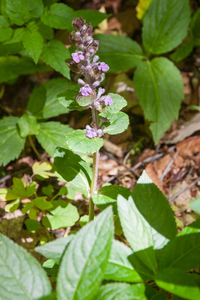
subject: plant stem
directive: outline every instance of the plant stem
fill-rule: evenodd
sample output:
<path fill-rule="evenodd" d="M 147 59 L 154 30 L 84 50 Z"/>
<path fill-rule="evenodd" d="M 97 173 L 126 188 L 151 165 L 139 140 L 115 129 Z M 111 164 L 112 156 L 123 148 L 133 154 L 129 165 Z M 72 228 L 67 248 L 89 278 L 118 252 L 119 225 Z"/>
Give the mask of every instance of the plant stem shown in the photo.
<path fill-rule="evenodd" d="M 41 158 L 39 153 L 36 148 L 30 135 L 28 135 L 29 143 L 30 141 L 31 146 L 33 149 L 39 160 L 41 161 Z"/>
<path fill-rule="evenodd" d="M 97 183 L 98 175 L 98 169 L 99 155 L 99 151 L 97 151 L 97 152 L 93 154 L 93 158 L 92 181 L 90 194 L 89 207 L 89 221 L 93 220 L 94 218 L 94 204 L 92 198 L 93 193 L 96 192 Z M 95 108 L 92 108 L 92 116 L 94 127 L 98 129 L 98 121 L 97 112 Z"/>

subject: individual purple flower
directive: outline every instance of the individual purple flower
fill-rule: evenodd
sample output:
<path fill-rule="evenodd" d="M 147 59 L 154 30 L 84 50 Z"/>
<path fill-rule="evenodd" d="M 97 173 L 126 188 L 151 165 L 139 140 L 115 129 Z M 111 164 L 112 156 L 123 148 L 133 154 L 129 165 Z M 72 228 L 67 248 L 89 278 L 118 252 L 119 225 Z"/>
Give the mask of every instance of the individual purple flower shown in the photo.
<path fill-rule="evenodd" d="M 87 84 L 86 85 L 81 88 L 80 87 L 80 91 L 82 95 L 83 96 L 89 96 L 92 92 L 93 91 L 91 87 Z"/>
<path fill-rule="evenodd" d="M 93 129 L 95 128 L 91 128 L 88 124 L 86 127 L 86 136 L 89 138 L 97 137 L 97 134 L 95 130 Z"/>
<path fill-rule="evenodd" d="M 99 62 L 98 69 L 101 71 L 106 72 L 109 68 L 109 67 L 105 62 L 101 62 L 100 64 Z"/>
<path fill-rule="evenodd" d="M 113 102 L 110 96 L 108 95 L 104 97 L 99 100 L 104 101 L 105 105 L 109 105 L 110 106 Z"/>
<path fill-rule="evenodd" d="M 72 57 L 75 62 L 78 63 L 82 60 L 84 60 L 84 57 L 83 52 L 79 51 L 79 52 L 72 53 Z"/>

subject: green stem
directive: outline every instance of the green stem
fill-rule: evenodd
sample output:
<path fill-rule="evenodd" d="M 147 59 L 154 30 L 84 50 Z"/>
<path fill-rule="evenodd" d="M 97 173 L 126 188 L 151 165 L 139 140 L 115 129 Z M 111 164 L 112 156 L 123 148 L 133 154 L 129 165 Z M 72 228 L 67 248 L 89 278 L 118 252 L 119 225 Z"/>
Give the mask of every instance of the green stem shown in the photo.
<path fill-rule="evenodd" d="M 36 148 L 30 135 L 29 134 L 28 138 L 32 148 L 33 148 L 34 151 L 40 161 L 42 160 L 39 153 Z"/>

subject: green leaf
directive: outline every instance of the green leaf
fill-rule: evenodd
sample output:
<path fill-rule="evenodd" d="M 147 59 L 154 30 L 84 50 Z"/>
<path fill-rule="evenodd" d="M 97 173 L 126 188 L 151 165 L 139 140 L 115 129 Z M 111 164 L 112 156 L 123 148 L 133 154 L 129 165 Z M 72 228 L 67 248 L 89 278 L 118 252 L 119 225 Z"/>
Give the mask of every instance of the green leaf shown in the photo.
<path fill-rule="evenodd" d="M 50 202 L 53 204 L 54 208 L 52 209 L 48 209 L 48 211 L 53 215 L 47 215 L 42 219 L 42 223 L 44 226 L 49 227 L 53 230 L 55 229 L 59 229 L 63 227 L 66 227 L 73 226 L 78 219 L 79 219 L 79 215 L 76 207 L 69 203 L 64 201 L 65 200 L 57 200 L 53 202 Z"/>
<path fill-rule="evenodd" d="M 59 122 L 48 122 L 44 123 L 40 123 L 40 126 L 39 133 L 37 136 L 38 141 L 48 154 L 53 157 L 56 147 L 63 147 L 67 148 L 66 146 L 65 137 L 67 133 L 72 131 L 72 129 L 67 125 L 60 124 Z"/>
<path fill-rule="evenodd" d="M 51 164 L 47 162 L 43 162 L 43 163 L 36 162 L 32 167 L 33 173 L 33 175 L 38 175 L 44 178 L 49 178 L 51 176 L 55 176 L 55 174 L 53 173 L 48 172 L 52 170 L 52 166 Z"/>
<path fill-rule="evenodd" d="M 78 85 L 76 86 L 73 87 L 75 88 L 70 88 L 65 92 L 58 95 L 57 98 L 60 103 L 61 104 L 65 107 L 69 109 L 70 110 L 82 110 L 82 108 L 78 103 L 76 100 L 76 97 L 77 93 L 79 90 L 80 89 Z"/>
<path fill-rule="evenodd" d="M 159 140 L 162 135 L 169 127 L 174 119 L 177 119 L 182 99 L 183 99 L 183 81 L 179 71 L 169 59 L 162 57 L 158 57 L 160 58 L 155 58 L 151 61 L 144 61 L 139 64 L 136 70 L 134 77 L 134 81 L 135 91 L 139 99 L 140 104 L 144 111 L 145 118 L 154 123 L 149 126 L 152 132 L 154 141 L 157 144 Z"/>
<path fill-rule="evenodd" d="M 0 28 L 5 28 L 9 27 L 9 22 L 8 21 L 4 16 L 0 15 Z"/>
<path fill-rule="evenodd" d="M 68 6 L 62 3 L 54 3 L 56 4 L 52 4 L 49 10 L 47 8 L 44 13 L 41 17 L 41 19 L 44 24 L 56 29 L 67 29 L 70 31 L 72 31 L 73 30 L 72 21 L 75 16 L 74 14 L 74 10 Z"/>
<path fill-rule="evenodd" d="M 159 268 L 161 269 L 169 267 L 170 268 L 178 268 L 187 271 L 200 265 L 200 258 L 199 254 L 200 250 L 200 233 L 194 233 L 186 235 L 180 236 L 179 236 L 172 240 L 167 244 L 163 250 L 160 262 L 159 263 Z"/>
<path fill-rule="evenodd" d="M 193 222 L 184 228 L 183 229 L 182 231 L 178 233 L 178 236 L 187 235 L 193 233 L 195 233 L 200 232 L 200 219 L 197 219 L 197 220 Z"/>
<path fill-rule="evenodd" d="M 1 28 L 0 31 L 0 42 L 3 42 L 11 38 L 12 34 L 13 34 L 13 30 L 9 27 L 7 28 Z"/>
<path fill-rule="evenodd" d="M 129 124 L 129 118 L 127 114 L 122 112 L 119 112 L 115 114 L 105 113 L 100 113 L 100 116 L 109 120 L 110 124 L 109 126 L 107 123 L 103 123 L 105 124 L 103 125 L 107 127 L 104 129 L 104 133 L 107 133 L 113 135 L 118 134 L 124 132 L 127 128 Z"/>
<path fill-rule="evenodd" d="M 39 32 L 46 41 L 46 39 L 49 40 L 53 39 L 54 35 L 54 32 L 52 28 L 46 25 L 42 22 L 40 21 L 38 25 L 38 30 Z"/>
<path fill-rule="evenodd" d="M 48 196 L 52 196 L 52 195 L 54 191 L 54 189 L 52 185 L 50 184 L 47 186 L 42 187 L 42 192 L 43 194 Z"/>
<path fill-rule="evenodd" d="M 6 12 L 13 23 L 19 26 L 21 26 L 31 18 L 30 13 L 27 5 L 28 1 L 18 0 L 12 1 L 14 0 L 6 0 Z"/>
<path fill-rule="evenodd" d="M 66 88 L 70 88 L 68 89 L 74 88 L 74 85 L 68 80 L 64 78 L 57 78 L 50 81 L 49 81 L 38 87 L 35 87 L 29 99 L 27 108 L 30 115 L 34 115 L 37 119 L 45 119 L 60 115 L 61 114 L 66 113 L 70 110 L 67 109 L 65 110 L 62 105 L 58 102 L 57 97 L 58 94 L 66 90 Z"/>
<path fill-rule="evenodd" d="M 38 300 L 56 300 L 56 295 L 57 294 L 53 293 L 49 295 L 48 296 L 37 299 Z"/>
<path fill-rule="evenodd" d="M 157 270 L 157 265 L 155 253 L 154 248 L 153 250 L 154 243 L 153 239 L 154 231 L 153 229 L 144 218 L 137 208 L 132 198 L 130 196 L 128 201 L 123 197 L 120 194 L 117 199 L 118 209 L 118 213 L 121 223 L 122 228 L 125 236 L 128 242 L 133 250 L 135 254 L 143 263 L 146 266 L 155 274 Z"/>
<path fill-rule="evenodd" d="M 131 191 L 128 189 L 121 186 L 115 185 L 109 185 L 111 186 L 106 186 L 99 189 L 97 195 L 93 194 L 92 197 L 94 203 L 100 210 L 104 210 L 107 206 L 112 205 L 114 214 L 117 214 L 117 199 L 118 195 L 122 195 L 124 198 L 128 199 L 131 194 Z"/>
<path fill-rule="evenodd" d="M 96 137 L 92 138 L 88 138 L 86 135 L 86 130 L 76 130 L 71 132 L 66 135 L 66 142 L 68 147 L 72 150 L 76 152 L 80 152 L 85 154 L 88 153 L 93 153 L 98 151 L 103 145 L 103 139 L 101 138 Z"/>
<path fill-rule="evenodd" d="M 22 38 L 23 44 L 25 48 L 29 53 L 30 55 L 33 59 L 35 63 L 36 64 L 37 64 L 42 51 L 43 45 L 43 38 L 39 32 L 37 31 L 32 31 L 26 30 L 28 31 L 25 31 Z"/>
<path fill-rule="evenodd" d="M 100 284 L 103 279 L 104 274 L 109 255 L 111 249 L 114 232 L 112 209 L 109 207 L 97 216 L 94 220 L 83 227 L 75 236 L 63 256 L 60 267 L 58 276 L 57 293 L 58 300 L 64 300 L 62 299 L 70 300 L 74 299 L 78 300 L 87 299 L 92 299 Z"/>
<path fill-rule="evenodd" d="M 40 298 L 51 293 L 51 286 L 47 276 L 37 260 L 23 248 L 19 246 L 5 236 L 0 233 L 0 269 L 2 270 L 0 273 L 0 296 L 2 300 L 23 300 L 31 300 Z"/>
<path fill-rule="evenodd" d="M 108 64 L 110 68 L 110 71 L 115 73 L 116 72 L 130 69 L 135 67 L 143 58 L 143 53 L 141 47 L 134 41 L 129 38 L 121 36 L 117 36 L 104 34 L 97 34 L 99 35 L 95 35 L 95 39 L 99 40 L 99 48 L 97 53 L 100 57 L 100 59 Z"/>
<path fill-rule="evenodd" d="M 13 213 L 19 206 L 20 202 L 20 198 L 17 199 L 11 202 L 5 206 L 5 210 L 6 212 L 10 212 Z"/>
<path fill-rule="evenodd" d="M 181 269 L 175 268 L 167 268 L 169 269 L 164 269 L 158 272 L 155 276 L 155 281 L 158 286 L 163 289 L 164 289 L 169 292 L 188 300 L 196 300 L 200 298 L 200 290 L 197 284 L 192 278 L 191 276 L 184 273 Z"/>
<path fill-rule="evenodd" d="M 127 101 L 121 96 L 117 94 L 109 93 L 108 96 L 109 94 L 113 102 L 110 106 L 106 106 L 103 110 L 104 113 L 109 113 L 113 114 L 118 113 L 121 109 L 127 105 Z"/>
<path fill-rule="evenodd" d="M 25 114 L 20 118 L 19 119 L 17 123 L 19 127 L 20 130 L 20 134 L 23 139 L 29 135 L 36 135 L 38 134 L 40 125 L 37 122 L 36 118 L 33 116 L 29 116 Z"/>
<path fill-rule="evenodd" d="M 200 215 L 200 197 L 199 197 L 195 199 L 189 203 L 189 207 L 192 208 L 193 211 Z"/>
<path fill-rule="evenodd" d="M 200 45 L 200 8 L 199 8 L 194 15 L 191 22 L 191 29 L 194 36 L 195 41 L 195 45 Z"/>
<path fill-rule="evenodd" d="M 173 212 L 170 206 L 168 201 L 163 194 L 152 181 L 148 176 L 145 171 L 144 171 L 138 181 L 133 190 L 132 195 L 135 204 L 138 210 L 144 218 L 148 223 L 152 230 L 151 237 L 152 235 L 152 242 L 155 249 L 160 249 L 164 247 L 168 242 L 168 241 L 176 237 L 177 232 L 175 220 Z"/>
<path fill-rule="evenodd" d="M 67 49 L 63 43 L 58 40 L 52 40 L 47 44 L 48 45 L 44 44 L 43 49 L 41 56 L 42 60 L 48 65 L 49 65 L 57 71 L 61 73 L 64 77 L 70 78 L 69 72 L 70 70 L 66 63 L 65 62 L 66 59 L 70 58 L 70 53 L 68 49 Z"/>
<path fill-rule="evenodd" d="M 136 272 L 131 264 L 128 259 L 128 256 L 132 254 L 132 250 L 124 244 L 118 241 L 114 240 L 113 239 L 112 247 L 108 262 L 106 268 L 104 278 L 108 280 L 120 281 L 133 282 L 140 282 L 143 280 L 142 279 L 138 273 Z"/>
<path fill-rule="evenodd" d="M 44 256 L 49 259 L 53 259 L 56 261 L 60 261 L 61 258 L 66 248 L 72 240 L 74 236 L 75 235 L 71 235 L 63 238 L 60 238 L 45 244 L 41 246 L 36 247 L 34 250 Z"/>
<path fill-rule="evenodd" d="M 0 147 L 0 166 L 2 163 L 4 167 L 6 165 L 12 160 L 13 160 L 19 156 L 25 144 L 25 139 L 20 136 L 17 129 L 17 123 L 19 119 L 20 118 L 14 117 L 4 117 L 0 122 L 0 138 L 1 142 Z"/>
<path fill-rule="evenodd" d="M 0 82 L 5 82 L 16 79 L 19 75 L 24 74 L 30 74 L 42 71 L 46 71 L 50 69 L 46 66 L 42 64 L 35 65 L 35 63 L 30 59 L 22 57 L 21 58 L 16 56 L 10 56 L 8 57 L 0 57 L 0 67 L 1 71 L 0 76 Z"/>
<path fill-rule="evenodd" d="M 54 158 L 54 164 L 57 171 L 67 182 L 71 182 L 72 184 L 76 186 L 76 190 L 79 191 L 84 194 L 88 194 L 90 192 L 90 188 L 92 176 L 92 171 L 91 169 L 85 161 L 78 155 L 74 153 L 73 152 L 73 151 L 61 148 L 57 148 L 55 151 Z"/>
<path fill-rule="evenodd" d="M 76 10 L 74 13 L 74 19 L 75 17 L 79 18 L 82 17 L 85 21 L 86 19 L 86 24 L 90 22 L 92 25 L 92 27 L 95 27 L 105 19 L 106 19 L 111 16 L 111 14 L 109 15 L 105 13 L 102 13 L 96 10 L 91 10 L 87 9 L 87 10 L 82 9 L 80 10 Z"/>
<path fill-rule="evenodd" d="M 33 195 L 36 191 L 36 182 L 32 182 L 31 184 L 26 187 L 25 188 L 24 184 L 21 179 L 14 177 L 13 178 L 13 183 L 12 188 L 14 193 L 15 193 L 21 198 L 28 198 Z"/>
<path fill-rule="evenodd" d="M 51 210 L 49 209 L 53 208 L 53 206 L 51 202 L 45 201 L 43 200 L 46 200 L 46 196 L 42 197 L 38 197 L 31 201 L 33 202 L 36 207 L 42 210 Z"/>
<path fill-rule="evenodd" d="M 184 43 L 179 46 L 176 50 L 170 57 L 173 61 L 177 62 L 181 61 L 187 57 L 192 51 L 194 46 L 194 41 L 192 41 L 188 43 Z"/>
<path fill-rule="evenodd" d="M 25 219 L 25 224 L 27 228 L 30 232 L 35 233 L 39 228 L 40 230 L 41 226 L 39 222 L 34 220 L 27 219 L 26 221 Z"/>
<path fill-rule="evenodd" d="M 153 0 L 144 18 L 144 24 L 142 34 L 143 42 L 145 49 L 148 53 L 158 54 L 162 54 L 170 51 L 179 45 L 186 36 L 188 30 L 188 26 L 190 22 L 190 9 L 188 0 L 164 0 Z"/>
<path fill-rule="evenodd" d="M 35 18 L 39 18 L 40 16 L 43 12 L 44 7 L 43 5 L 43 1 L 41 0 L 27 0 L 23 2 L 27 3 L 26 4 L 29 10 L 32 17 Z"/>
<path fill-rule="evenodd" d="M 145 294 L 145 285 L 143 284 L 136 284 L 132 285 L 125 283 L 110 283 L 102 286 L 99 289 L 95 296 L 95 300 L 140 300 L 146 300 L 148 299 Z"/>

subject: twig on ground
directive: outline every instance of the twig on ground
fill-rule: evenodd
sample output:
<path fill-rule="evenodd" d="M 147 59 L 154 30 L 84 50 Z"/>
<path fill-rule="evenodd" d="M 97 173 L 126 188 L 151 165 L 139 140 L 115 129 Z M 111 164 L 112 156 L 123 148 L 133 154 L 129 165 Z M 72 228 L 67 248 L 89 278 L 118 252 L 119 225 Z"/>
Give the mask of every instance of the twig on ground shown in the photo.
<path fill-rule="evenodd" d="M 169 170 L 169 169 L 173 163 L 178 154 L 178 150 L 174 155 L 169 163 L 166 167 L 159 179 L 160 183 L 162 183 L 165 176 Z"/>

